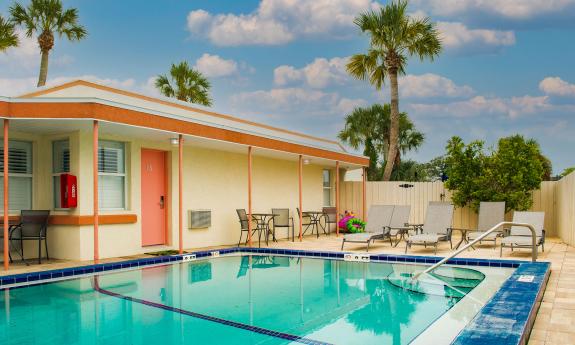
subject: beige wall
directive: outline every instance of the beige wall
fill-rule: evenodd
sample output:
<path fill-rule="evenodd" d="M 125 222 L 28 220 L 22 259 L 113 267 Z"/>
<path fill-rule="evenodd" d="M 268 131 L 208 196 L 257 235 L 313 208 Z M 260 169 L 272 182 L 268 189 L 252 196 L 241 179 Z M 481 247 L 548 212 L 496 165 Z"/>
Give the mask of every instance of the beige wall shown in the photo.
<path fill-rule="evenodd" d="M 444 186 L 442 182 L 367 182 L 366 189 L 366 208 L 373 204 L 411 205 L 410 223 L 423 223 L 427 206 L 430 201 L 441 201 L 444 194 L 444 201 L 449 201 L 451 194 Z M 533 192 L 533 204 L 531 211 L 545 211 L 545 228 L 549 236 L 557 236 L 555 199 L 556 187 L 557 182 L 543 182 L 540 189 Z M 343 182 L 340 197 L 342 210 L 351 210 L 361 215 L 362 207 L 362 195 L 361 182 Z M 477 228 L 477 214 L 469 208 L 464 208 L 456 208 L 453 221 L 453 226 L 463 228 Z M 398 186 L 406 183 L 414 186 L 410 188 L 403 188 Z M 506 215 L 506 220 L 511 220 L 512 212 Z"/>
<path fill-rule="evenodd" d="M 127 189 L 126 210 L 100 210 L 100 214 L 136 214 L 138 221 L 134 224 L 99 225 L 100 258 L 130 255 L 151 251 L 178 248 L 177 179 L 177 147 L 162 143 L 134 140 L 102 134 L 99 138 L 126 142 L 126 173 Z M 236 244 L 239 238 L 239 224 L 235 210 L 239 208 L 247 208 L 247 155 L 185 146 L 184 151 L 184 249 L 219 245 Z M 92 131 L 76 131 L 57 135 L 42 136 L 11 132 L 11 138 L 32 141 L 34 145 L 33 160 L 33 209 L 51 209 L 53 214 L 68 215 L 89 215 L 93 214 Z M 141 231 L 140 154 L 143 147 L 167 151 L 168 189 L 168 245 L 141 247 Z M 253 212 L 269 212 L 272 207 L 289 207 L 297 224 L 296 208 L 298 203 L 298 170 L 297 161 L 285 161 L 258 156 L 256 149 L 253 159 Z M 78 177 L 78 207 L 70 210 L 54 210 L 52 188 L 52 140 L 70 138 L 71 173 Z M 86 260 L 93 258 L 93 226 L 50 226 L 48 234 L 50 257 L 65 259 Z M 304 209 L 319 210 L 322 205 L 322 166 L 304 165 L 303 190 Z M 187 212 L 191 209 L 210 209 L 212 213 L 212 227 L 205 229 L 188 229 Z M 37 252 L 36 243 L 28 243 L 25 249 L 27 258 L 35 257 Z M 279 230 L 278 237 L 285 237 L 287 231 Z"/>
<path fill-rule="evenodd" d="M 575 172 L 573 172 L 556 183 L 556 216 L 557 235 L 568 244 L 575 245 Z"/>

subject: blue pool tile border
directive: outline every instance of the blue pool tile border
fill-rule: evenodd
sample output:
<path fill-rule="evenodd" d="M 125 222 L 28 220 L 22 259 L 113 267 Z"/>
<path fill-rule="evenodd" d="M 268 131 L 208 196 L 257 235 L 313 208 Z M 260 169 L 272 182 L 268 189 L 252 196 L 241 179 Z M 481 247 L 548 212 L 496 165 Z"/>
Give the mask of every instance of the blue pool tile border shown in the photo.
<path fill-rule="evenodd" d="M 481 344 L 489 345 L 493 344 L 514 345 L 526 343 L 544 292 L 550 272 L 550 262 L 530 262 L 514 260 L 481 259 L 469 258 L 458 258 L 450 260 L 446 263 L 454 265 L 508 268 L 516 269 L 491 299 L 462 331 L 452 344 Z M 183 261 L 183 255 L 195 255 L 196 259 L 210 257 L 213 251 L 198 251 L 179 255 L 146 258 L 52 270 L 3 276 L 0 277 L 0 290 L 7 288 L 14 288 L 10 285 L 22 283 L 41 284 L 56 278 L 64 278 L 128 268 L 139 267 Z M 302 257 L 336 259 L 343 259 L 346 252 L 333 252 L 274 248 L 233 247 L 224 249 L 214 250 L 221 255 L 237 253 L 298 256 Z M 443 258 L 434 256 L 419 256 L 384 254 L 369 254 L 371 261 L 380 262 L 432 264 L 437 262 Z M 520 282 L 516 280 L 522 275 L 533 275 L 535 280 L 531 283 Z M 511 303 L 514 308 L 508 308 Z"/>

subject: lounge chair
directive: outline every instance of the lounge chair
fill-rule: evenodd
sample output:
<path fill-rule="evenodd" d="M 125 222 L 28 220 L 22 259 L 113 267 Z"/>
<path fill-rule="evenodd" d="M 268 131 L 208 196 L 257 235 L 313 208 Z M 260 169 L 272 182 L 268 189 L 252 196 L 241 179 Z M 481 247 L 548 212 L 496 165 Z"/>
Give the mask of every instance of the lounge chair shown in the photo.
<path fill-rule="evenodd" d="M 408 224 L 410 214 L 411 206 L 407 205 L 395 205 L 390 223 L 388 227 L 386 227 L 387 234 L 388 235 L 384 237 L 389 237 L 391 245 L 395 247 L 398 245 L 401 240 L 410 229 L 413 229 Z M 393 244 L 392 239 L 396 239 L 395 245 Z"/>
<path fill-rule="evenodd" d="M 513 222 L 530 224 L 536 229 L 536 243 L 537 247 L 541 246 L 544 252 L 545 233 L 544 226 L 544 220 L 545 212 L 524 212 L 515 211 L 513 217 Z M 532 234 L 530 229 L 523 227 L 513 226 L 508 230 L 509 236 L 504 237 L 501 242 L 500 256 L 502 256 L 503 247 L 510 247 L 513 251 L 513 248 L 531 248 L 532 244 Z"/>
<path fill-rule="evenodd" d="M 435 250 L 434 252 L 436 255 L 438 242 L 443 241 L 449 241 L 452 249 L 453 247 L 451 239 L 452 231 L 452 223 L 454 207 L 449 203 L 439 203 L 435 202 L 429 204 L 427 210 L 424 224 L 418 227 L 420 234 L 410 235 L 406 243 L 405 253 L 413 245 L 423 245 L 427 248 L 427 245 L 434 245 Z"/>
<path fill-rule="evenodd" d="M 383 239 L 386 233 L 389 234 L 389 230 L 385 229 L 389 227 L 393 213 L 394 207 L 393 205 L 372 205 L 369 210 L 365 230 L 366 231 L 362 233 L 347 234 L 343 237 L 341 250 L 342 248 L 342 251 L 346 242 L 359 243 L 366 243 L 367 247 L 365 251 L 369 251 L 369 244 L 376 239 Z"/>
<path fill-rule="evenodd" d="M 478 220 L 478 225 L 476 231 L 469 231 L 467 234 L 467 241 L 472 241 L 482 235 L 483 233 L 499 223 L 504 221 L 505 211 L 505 202 L 481 202 L 480 205 Z M 480 243 L 486 241 L 490 241 L 494 242 L 494 246 L 496 246 L 497 238 L 502 236 L 501 230 L 497 232 L 493 232 L 482 239 Z"/>

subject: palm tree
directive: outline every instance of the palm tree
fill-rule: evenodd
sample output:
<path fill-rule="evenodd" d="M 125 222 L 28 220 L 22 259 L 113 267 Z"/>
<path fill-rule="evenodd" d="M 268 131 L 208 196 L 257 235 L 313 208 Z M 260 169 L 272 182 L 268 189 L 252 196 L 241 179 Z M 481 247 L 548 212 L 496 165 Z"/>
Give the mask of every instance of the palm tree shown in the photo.
<path fill-rule="evenodd" d="M 181 101 L 199 104 L 206 106 L 212 106 L 212 101 L 209 95 L 209 91 L 211 86 L 209 81 L 203 76 L 201 72 L 189 67 L 188 62 L 184 61 L 178 64 L 172 64 L 170 71 L 171 80 L 165 75 L 159 75 L 155 81 L 155 86 L 164 96 L 176 98 Z"/>
<path fill-rule="evenodd" d="M 10 7 L 10 11 L 13 21 L 24 28 L 28 37 L 38 34 L 37 39 L 41 53 L 41 60 L 39 77 L 37 87 L 44 86 L 46 82 L 48 71 L 49 54 L 54 46 L 54 36 L 56 33 L 60 37 L 65 37 L 71 41 L 78 41 L 84 38 L 87 34 L 86 29 L 78 23 L 78 12 L 76 8 L 64 9 L 61 0 L 31 0 L 30 4 L 26 7 L 22 6 L 19 2 Z"/>
<path fill-rule="evenodd" d="M 18 38 L 15 32 L 14 28 L 14 24 L 6 20 L 0 15 L 0 52 L 4 51 L 11 47 L 16 47 L 18 44 Z"/>
<path fill-rule="evenodd" d="M 377 165 L 380 162 L 387 162 L 391 137 L 390 130 L 391 106 L 388 104 L 375 104 L 367 108 L 357 108 L 346 116 L 346 123 L 344 128 L 338 135 L 341 141 L 356 149 L 363 145 L 364 149 L 364 155 L 370 157 L 370 165 L 368 168 L 368 180 L 381 180 L 381 175 Z M 424 134 L 416 130 L 415 126 L 406 113 L 403 112 L 399 114 L 399 152 L 404 154 L 412 150 L 417 150 L 422 144 L 425 138 Z M 398 153 L 395 158 L 396 162 L 396 167 L 400 162 L 400 154 Z"/>
<path fill-rule="evenodd" d="M 364 33 L 368 33 L 370 37 L 370 46 L 366 54 L 359 54 L 352 56 L 346 67 L 349 73 L 354 77 L 361 80 L 368 80 L 379 91 L 388 77 L 391 89 L 390 143 L 387 156 L 392 158 L 386 161 L 383 179 L 389 181 L 399 149 L 399 110 L 398 87 L 398 74 L 405 74 L 405 69 L 408 58 L 414 55 L 418 56 L 421 60 L 428 59 L 432 60 L 441 52 L 441 44 L 435 24 L 428 18 L 417 19 L 407 16 L 407 0 L 398 0 L 390 3 L 376 11 L 370 11 L 359 15 L 354 22 Z"/>

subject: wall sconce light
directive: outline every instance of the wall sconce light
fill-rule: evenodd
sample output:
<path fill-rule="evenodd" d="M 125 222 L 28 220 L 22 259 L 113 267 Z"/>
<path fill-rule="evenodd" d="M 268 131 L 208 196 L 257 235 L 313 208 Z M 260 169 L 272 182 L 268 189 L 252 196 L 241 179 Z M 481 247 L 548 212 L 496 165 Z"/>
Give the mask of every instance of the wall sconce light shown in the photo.
<path fill-rule="evenodd" d="M 178 146 L 179 144 L 179 138 L 170 138 L 170 144 L 173 146 Z"/>
<path fill-rule="evenodd" d="M 308 159 L 304 159 L 303 162 L 304 165 L 309 165 L 310 164 L 310 160 Z"/>

